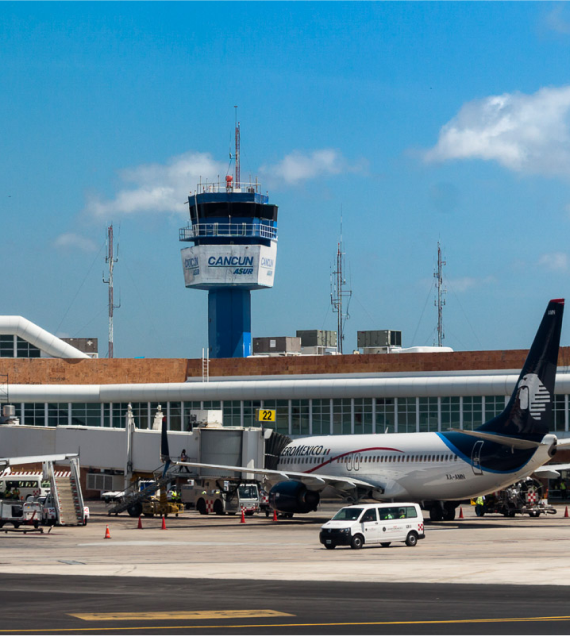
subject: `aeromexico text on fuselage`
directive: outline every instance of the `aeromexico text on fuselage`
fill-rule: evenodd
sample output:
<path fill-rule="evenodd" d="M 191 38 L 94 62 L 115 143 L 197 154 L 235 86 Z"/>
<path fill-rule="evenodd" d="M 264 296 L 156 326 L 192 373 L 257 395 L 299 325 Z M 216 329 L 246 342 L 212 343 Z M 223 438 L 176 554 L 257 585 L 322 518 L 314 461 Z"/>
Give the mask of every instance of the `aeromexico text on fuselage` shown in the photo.
<path fill-rule="evenodd" d="M 287 460 L 315 458 L 316 462 L 312 465 L 303 463 L 299 467 L 304 472 L 310 473 L 348 456 L 369 453 L 386 453 L 386 460 L 393 454 L 411 454 L 418 456 L 450 452 L 471 466 L 475 465 L 488 472 L 508 474 L 523 470 L 534 454 L 534 449 L 515 449 L 490 441 L 484 443 L 476 438 L 453 432 L 442 433 L 417 433 L 411 438 L 408 434 L 354 435 L 348 438 L 325 437 L 322 443 L 311 437 L 312 444 L 303 444 L 296 441 L 284 448 L 280 455 L 279 468 L 292 470 L 295 463 Z M 344 447 L 330 454 L 332 445 Z M 348 450 L 348 440 L 357 446 Z M 475 448 L 480 449 L 480 454 L 474 455 Z"/>

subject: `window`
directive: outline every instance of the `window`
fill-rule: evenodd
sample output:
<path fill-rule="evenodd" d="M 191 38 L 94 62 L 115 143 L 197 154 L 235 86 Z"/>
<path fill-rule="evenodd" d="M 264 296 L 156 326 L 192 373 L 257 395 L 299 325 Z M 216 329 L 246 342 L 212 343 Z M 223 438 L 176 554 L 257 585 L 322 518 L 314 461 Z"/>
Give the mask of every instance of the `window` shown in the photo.
<path fill-rule="evenodd" d="M 291 400 L 292 418 L 292 429 L 291 433 L 294 435 L 309 435 L 309 400 Z"/>
<path fill-rule="evenodd" d="M 288 400 L 265 400 L 263 404 L 264 408 L 276 411 L 276 415 L 275 430 L 279 433 L 287 435 L 289 434 L 289 404 Z"/>
<path fill-rule="evenodd" d="M 45 403 L 25 403 L 24 406 L 24 421 L 25 425 L 30 426 L 45 426 Z"/>
<path fill-rule="evenodd" d="M 71 425 L 79 425 L 95 427 L 101 427 L 101 403 L 71 403 Z"/>
<path fill-rule="evenodd" d="M 258 427 L 261 425 L 257 418 L 257 412 L 261 407 L 261 400 L 256 400 L 252 401 L 243 401 L 244 409 L 244 415 L 243 426 L 248 427 Z M 271 428 L 273 423 L 269 422 L 267 427 L 264 423 L 264 427 Z"/>
<path fill-rule="evenodd" d="M 0 357 L 7 357 L 11 358 L 15 357 L 14 354 L 14 335 L 0 335 Z"/>
<path fill-rule="evenodd" d="M 313 435 L 330 435 L 330 399 L 314 399 L 312 402 L 312 431 Z"/>
<path fill-rule="evenodd" d="M 445 431 L 451 428 L 460 428 L 460 397 L 441 397 L 441 430 Z"/>
<path fill-rule="evenodd" d="M 182 431 L 182 406 L 181 402 L 170 402 L 170 409 L 169 413 L 170 417 L 169 430 L 178 431 Z M 165 410 L 165 416 L 166 414 L 166 408 Z"/>
<path fill-rule="evenodd" d="M 184 403 L 184 408 L 182 426 L 183 426 L 182 430 L 187 431 L 192 431 L 195 424 L 195 415 L 192 415 L 192 411 L 197 411 L 202 409 L 202 405 L 200 401 L 189 401 Z M 224 416 L 223 425 L 231 426 L 233 424 L 225 422 L 226 412 L 224 408 L 223 418 Z M 239 408 L 238 410 L 238 423 L 239 421 Z M 237 402 L 238 406 L 241 403 Z M 239 423 L 234 425 L 239 426 Z M 232 404 L 230 401 L 228 404 Z"/>
<path fill-rule="evenodd" d="M 53 427 L 60 426 L 64 426 L 68 425 L 68 417 L 69 403 L 49 403 L 48 406 L 48 426 Z"/>
<path fill-rule="evenodd" d="M 241 426 L 241 401 L 223 401 L 223 426 Z"/>
<path fill-rule="evenodd" d="M 438 398 L 434 397 L 419 397 L 419 428 L 420 432 L 438 432 Z"/>
<path fill-rule="evenodd" d="M 148 429 L 152 427 L 149 424 L 149 403 L 147 402 L 138 403 L 132 402 L 132 410 L 135 422 L 135 426 L 140 429 Z"/>
<path fill-rule="evenodd" d="M 341 398 L 339 399 L 333 399 L 333 434 L 351 434 L 351 398 Z"/>
<path fill-rule="evenodd" d="M 565 429 L 565 395 L 555 395 L 553 405 L 553 426 L 555 432 L 563 432 Z"/>
<path fill-rule="evenodd" d="M 398 398 L 397 402 L 398 422 L 398 432 L 403 433 L 407 433 L 416 432 L 416 398 Z"/>
<path fill-rule="evenodd" d="M 495 417 L 501 413 L 504 409 L 505 405 L 505 396 L 485 396 L 485 422 Z"/>
<path fill-rule="evenodd" d="M 470 396 L 466 397 L 463 397 L 463 428 L 467 430 L 472 430 L 482 424 L 482 397 L 478 396 Z"/>
<path fill-rule="evenodd" d="M 372 398 L 354 398 L 354 434 L 368 434 L 373 432 L 372 423 Z"/>
<path fill-rule="evenodd" d="M 394 398 L 376 398 L 376 433 L 391 433 L 395 432 L 394 402 Z"/>
<path fill-rule="evenodd" d="M 24 340 L 17 336 L 17 358 L 37 358 L 41 357 L 41 350 L 30 343 Z"/>

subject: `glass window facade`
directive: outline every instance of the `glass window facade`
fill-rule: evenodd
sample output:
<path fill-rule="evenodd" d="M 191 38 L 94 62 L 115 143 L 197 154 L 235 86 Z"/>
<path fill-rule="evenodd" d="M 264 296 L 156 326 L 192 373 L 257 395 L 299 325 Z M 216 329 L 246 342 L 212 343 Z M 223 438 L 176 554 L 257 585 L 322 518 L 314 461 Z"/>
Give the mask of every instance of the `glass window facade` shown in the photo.
<path fill-rule="evenodd" d="M 310 423 L 313 435 L 327 435 L 331 433 L 331 409 L 334 434 L 396 433 L 396 414 L 398 433 L 445 431 L 462 426 L 470 431 L 503 411 L 506 399 L 502 396 L 467 396 L 453 397 L 368 398 L 300 399 L 282 400 L 203 402 L 199 401 L 160 403 L 170 431 L 191 430 L 190 413 L 197 410 L 223 410 L 224 426 L 240 426 L 243 422 L 245 426 L 256 426 L 255 413 L 259 407 L 276 410 L 276 422 L 264 425 L 286 435 L 307 436 L 311 434 Z M 65 426 L 69 424 L 85 426 L 124 428 L 128 404 L 72 403 L 15 403 L 16 414 L 23 424 L 33 426 Z M 136 427 L 144 429 L 151 428 L 159 403 L 132 403 Z M 567 431 L 569 398 L 563 394 L 554 396 L 554 416 L 553 433 Z"/>
<path fill-rule="evenodd" d="M 17 349 L 17 358 L 37 358 L 41 357 L 41 350 L 30 343 L 24 340 L 17 336 L 17 341 L 16 345 Z"/>
<path fill-rule="evenodd" d="M 4 357 L 11 358 L 15 357 L 14 354 L 14 341 L 15 337 L 12 335 L 0 335 L 0 357 Z"/>

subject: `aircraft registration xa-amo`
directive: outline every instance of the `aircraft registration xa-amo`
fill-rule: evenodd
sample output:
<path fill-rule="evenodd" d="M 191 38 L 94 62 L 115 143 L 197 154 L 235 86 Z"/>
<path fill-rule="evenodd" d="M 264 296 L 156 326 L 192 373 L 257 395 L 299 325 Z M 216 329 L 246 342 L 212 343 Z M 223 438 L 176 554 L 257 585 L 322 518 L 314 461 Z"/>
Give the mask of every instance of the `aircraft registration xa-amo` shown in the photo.
<path fill-rule="evenodd" d="M 555 455 L 558 446 L 570 444 L 570 440 L 559 440 L 549 430 L 553 415 L 553 401 L 564 299 L 550 301 L 511 397 L 503 412 L 475 430 L 453 430 L 435 433 L 376 434 L 316 436 L 292 441 L 287 438 L 279 454 L 276 469 L 268 469 L 172 461 L 176 465 L 257 474 L 268 486 L 271 507 L 285 514 L 307 513 L 316 510 L 324 490 L 354 502 L 366 497 L 382 501 L 415 501 L 430 511 L 431 520 L 452 520 L 460 501 L 502 489 L 536 472 Z M 163 426 L 161 453 L 164 461 L 170 462 L 166 430 Z"/>

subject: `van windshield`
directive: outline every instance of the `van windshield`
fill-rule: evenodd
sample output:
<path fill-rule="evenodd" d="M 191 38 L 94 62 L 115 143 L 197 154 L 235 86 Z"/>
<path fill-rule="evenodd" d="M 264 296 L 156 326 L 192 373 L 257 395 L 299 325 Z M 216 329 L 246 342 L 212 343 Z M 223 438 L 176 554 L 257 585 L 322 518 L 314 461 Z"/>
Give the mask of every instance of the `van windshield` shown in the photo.
<path fill-rule="evenodd" d="M 334 515 L 333 520 L 357 520 L 360 516 L 363 510 L 362 508 L 343 508 Z"/>

